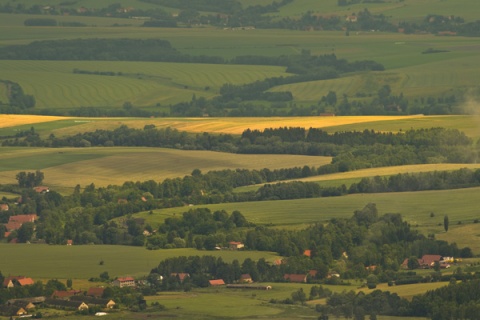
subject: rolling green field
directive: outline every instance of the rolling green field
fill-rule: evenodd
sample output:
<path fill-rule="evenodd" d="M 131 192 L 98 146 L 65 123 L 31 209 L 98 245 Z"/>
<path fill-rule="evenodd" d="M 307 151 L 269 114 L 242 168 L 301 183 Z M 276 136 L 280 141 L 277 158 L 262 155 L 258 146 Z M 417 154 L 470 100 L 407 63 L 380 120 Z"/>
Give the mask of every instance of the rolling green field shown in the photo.
<path fill-rule="evenodd" d="M 143 247 L 98 245 L 68 246 L 61 246 L 20 244 L 16 245 L 0 244 L 0 250 L 3 256 L 8 256 L 8 259 L 2 259 L 1 268 L 2 274 L 7 275 L 19 274 L 28 276 L 34 279 L 38 278 L 45 279 L 55 278 L 64 279 L 70 278 L 79 279 L 87 279 L 91 277 L 97 277 L 100 273 L 107 271 L 111 278 L 130 275 L 136 277 L 146 275 L 164 259 L 177 256 L 208 255 L 220 257 L 229 262 L 235 259 L 242 261 L 248 257 L 254 260 L 264 258 L 268 261 L 272 261 L 278 258 L 276 254 L 268 252 L 242 251 L 200 251 L 193 249 L 178 249 L 150 251 Z M 104 260 L 104 265 L 99 264 L 100 260 Z M 36 265 L 32 269 L 32 263 Z"/>
<path fill-rule="evenodd" d="M 329 90 L 354 98 L 356 93 L 373 94 L 384 84 L 390 85 L 394 94 L 404 93 L 407 98 L 473 93 L 476 85 L 480 80 L 478 63 L 480 49 L 475 38 L 455 37 L 441 37 L 430 35 L 367 32 L 351 33 L 348 38 L 341 32 L 311 32 L 284 30 L 252 30 L 236 31 L 211 28 L 161 28 L 140 28 L 137 20 L 125 19 L 116 23 L 127 26 L 110 27 L 115 19 L 96 17 L 58 17 L 67 21 L 91 20 L 88 27 L 79 28 L 51 27 L 34 28 L 21 25 L 28 15 L 14 15 L 0 14 L 0 46 L 25 43 L 35 40 L 90 38 L 158 38 L 170 41 L 173 46 L 183 53 L 194 55 L 220 56 L 226 58 L 242 55 L 255 55 L 272 56 L 298 54 L 306 48 L 316 55 L 335 53 L 337 57 L 352 60 L 370 59 L 383 63 L 388 71 L 383 72 L 352 74 L 338 79 L 300 83 L 276 87 L 272 91 L 290 90 L 297 104 L 316 104 Z M 83 106 L 120 106 L 127 100 L 138 106 L 154 106 L 158 103 L 167 104 L 190 100 L 193 94 L 210 98 L 216 94 L 219 87 L 225 83 L 239 84 L 285 74 L 283 68 L 218 65 L 208 65 L 165 63 L 33 61 L 1 61 L 2 79 L 18 82 L 28 94 L 35 94 L 38 108 L 67 108 Z M 119 71 L 129 74 L 113 77 L 70 73 L 75 68 L 92 71 Z M 369 6 L 408 7 L 413 6 L 412 0 L 401 3 L 369 4 Z M 294 2 L 298 10 L 313 5 L 313 1 Z M 429 48 L 445 50 L 448 52 L 432 54 L 421 54 Z M 434 2 L 426 0 L 421 3 L 428 8 Z M 453 1 L 442 1 L 442 5 L 452 6 Z M 322 1 L 328 11 L 330 7 Z M 210 90 L 203 90 L 208 86 Z"/>
<path fill-rule="evenodd" d="M 331 157 L 317 157 L 286 155 L 241 155 L 208 151 L 187 151 L 171 149 L 134 147 L 128 148 L 121 147 L 105 148 L 82 148 L 45 149 L 37 148 L 3 148 L 0 157 L 0 178 L 3 183 L 16 183 L 15 176 L 19 171 L 40 170 L 46 175 L 44 183 L 51 187 L 72 188 L 77 184 L 84 186 L 93 182 L 97 186 L 106 186 L 110 184 L 120 185 L 127 181 L 144 181 L 152 179 L 158 181 L 170 178 L 182 177 L 190 174 L 196 167 L 204 172 L 215 170 L 244 168 L 249 169 L 261 169 L 265 168 L 276 169 L 307 165 L 317 167 L 331 162 Z"/>
<path fill-rule="evenodd" d="M 377 176 L 389 176 L 398 174 L 440 171 L 449 171 L 458 170 L 463 168 L 476 169 L 480 168 L 480 164 L 451 164 L 443 163 L 441 164 L 432 164 L 410 165 L 385 167 L 362 169 L 353 171 L 321 175 L 298 179 L 294 179 L 295 181 L 316 182 L 323 187 L 338 186 L 345 184 L 348 188 L 351 184 L 359 181 L 363 178 Z M 264 184 L 254 185 L 235 188 L 235 192 L 242 192 L 255 191 Z"/>
<path fill-rule="evenodd" d="M 79 106 L 122 106 L 124 102 L 128 101 L 137 106 L 173 103 L 190 100 L 194 94 L 198 97 L 212 98 L 218 91 L 219 87 L 225 83 L 241 84 L 263 79 L 269 77 L 287 76 L 283 67 L 218 65 L 171 63 L 136 62 L 86 61 L 12 61 L 0 60 L 1 77 L 20 84 L 27 93 L 35 95 L 38 108 L 54 108 L 58 109 Z M 84 70 L 93 72 L 97 71 L 122 73 L 122 76 L 107 76 L 84 74 L 73 74 L 74 69 Z M 205 91 L 206 86 L 211 87 Z"/>
<path fill-rule="evenodd" d="M 207 207 L 214 211 L 223 209 L 228 212 L 239 210 L 248 220 L 258 224 L 290 225 L 326 221 L 332 218 L 351 218 L 355 210 L 363 208 L 368 203 L 376 203 L 379 214 L 392 213 L 399 213 L 413 226 L 436 228 L 440 222 L 442 228 L 443 219 L 444 215 L 449 215 L 450 224 L 454 225 L 460 221 L 464 223 L 472 223 L 474 219 L 480 218 L 480 214 L 476 205 L 476 200 L 480 191 L 480 187 L 464 189 L 433 191 L 390 193 L 358 194 L 344 196 L 296 200 L 266 201 L 235 203 L 195 206 L 194 207 Z M 165 217 L 176 215 L 188 210 L 185 206 L 180 208 L 174 208 L 155 210 L 153 215 L 139 214 L 150 223 L 157 224 L 162 222 Z M 431 212 L 436 213 L 434 218 L 429 217 Z"/>

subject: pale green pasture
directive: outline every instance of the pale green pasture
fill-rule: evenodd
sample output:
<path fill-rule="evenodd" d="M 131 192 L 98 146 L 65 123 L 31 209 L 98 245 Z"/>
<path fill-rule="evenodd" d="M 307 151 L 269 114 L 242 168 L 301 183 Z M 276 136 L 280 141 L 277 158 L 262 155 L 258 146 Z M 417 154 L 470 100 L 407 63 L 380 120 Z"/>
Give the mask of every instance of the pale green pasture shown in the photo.
<path fill-rule="evenodd" d="M 474 219 L 480 218 L 480 214 L 478 210 L 477 201 L 480 188 L 469 188 L 465 189 L 434 191 L 387 193 L 359 194 L 337 197 L 292 200 L 248 202 L 193 206 L 197 207 L 207 207 L 214 211 L 223 209 L 228 212 L 239 210 L 248 220 L 258 224 L 288 225 L 326 221 L 333 218 L 347 218 L 352 217 L 354 211 L 362 208 L 369 203 L 376 203 L 380 215 L 387 213 L 400 213 L 411 225 L 430 228 L 443 223 L 443 218 L 446 213 L 449 217 L 450 224 L 454 225 L 460 221 L 464 223 L 472 223 Z M 170 208 L 154 211 L 153 215 L 145 216 L 155 220 L 155 216 L 158 212 L 162 217 L 180 214 L 190 208 Z M 430 217 L 431 212 L 435 212 L 435 217 Z"/>
<path fill-rule="evenodd" d="M 144 181 L 149 180 L 162 181 L 167 178 L 183 177 L 190 174 L 196 167 L 204 172 L 216 170 L 244 168 L 249 169 L 260 169 L 267 168 L 274 169 L 309 166 L 320 166 L 331 162 L 331 157 L 316 157 L 289 155 L 244 155 L 207 151 L 189 151 L 159 148 L 125 147 L 99 148 L 68 148 L 52 149 L 30 148 L 3 148 L 0 157 L 0 180 L 4 183 L 15 183 L 15 175 L 20 171 L 42 170 L 45 174 L 45 183 L 51 187 L 72 188 L 77 184 L 84 186 L 93 182 L 97 186 L 106 186 L 110 184 L 120 185 L 127 181 Z"/>
<path fill-rule="evenodd" d="M 284 68 L 280 67 L 258 66 L 246 66 L 143 62 L 80 61 L 5 61 L 0 61 L 3 78 L 19 83 L 26 93 L 35 95 L 38 108 L 63 108 L 83 106 L 121 106 L 125 101 L 129 101 L 135 105 L 152 105 L 158 103 L 173 103 L 181 101 L 190 100 L 193 94 L 209 98 L 216 94 L 219 87 L 225 83 L 241 84 L 263 79 L 267 77 L 285 76 Z M 93 72 L 96 71 L 121 72 L 123 76 L 108 76 L 81 74 L 73 74 L 74 68 Z M 206 86 L 211 87 L 207 92 Z"/>
<path fill-rule="evenodd" d="M 164 259 L 180 256 L 209 255 L 220 257 L 229 262 L 235 259 L 242 261 L 247 258 L 255 260 L 263 258 L 271 262 L 279 258 L 276 254 L 269 252 L 247 251 L 201 251 L 193 249 L 148 250 L 144 247 L 139 247 L 112 245 L 87 245 L 77 246 L 18 244 L 19 245 L 0 244 L 1 255 L 11 257 L 7 259 L 2 259 L 1 270 L 4 275 L 26 275 L 34 279 L 39 278 L 45 279 L 56 278 L 65 279 L 69 278 L 82 279 L 87 279 L 91 277 L 98 277 L 100 273 L 107 271 L 111 277 L 126 276 L 139 276 L 146 275 Z M 103 265 L 98 264 L 101 260 L 105 261 Z M 34 261 L 34 268 L 31 267 Z"/>

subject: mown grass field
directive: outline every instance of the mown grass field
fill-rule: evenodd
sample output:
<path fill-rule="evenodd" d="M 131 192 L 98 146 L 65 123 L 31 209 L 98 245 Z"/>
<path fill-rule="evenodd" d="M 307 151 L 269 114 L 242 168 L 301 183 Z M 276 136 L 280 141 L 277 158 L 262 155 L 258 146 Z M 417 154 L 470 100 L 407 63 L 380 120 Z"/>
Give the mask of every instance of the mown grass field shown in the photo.
<path fill-rule="evenodd" d="M 173 63 L 133 62 L 90 61 L 13 61 L 2 60 L 0 64 L 2 71 L 2 78 L 19 83 L 25 91 L 35 96 L 38 108 L 58 109 L 82 106 L 112 106 L 121 107 L 127 100 L 136 106 L 150 106 L 159 104 L 168 104 L 191 100 L 192 96 L 210 98 L 217 94 L 220 87 L 225 83 L 239 84 L 248 83 L 270 77 L 287 76 L 283 67 L 218 65 Z M 93 72 L 97 71 L 121 73 L 123 75 L 109 76 L 73 73 L 74 69 L 83 70 Z"/>
<path fill-rule="evenodd" d="M 453 164 L 444 163 L 440 164 L 432 164 L 410 165 L 362 169 L 354 171 L 345 172 L 308 177 L 307 178 L 295 179 L 295 181 L 313 182 L 317 182 L 322 186 L 328 187 L 331 186 L 340 186 L 344 183 L 348 188 L 352 183 L 357 182 L 366 177 L 381 176 L 389 176 L 398 174 L 440 171 L 449 171 L 458 170 L 463 168 L 476 169 L 480 168 L 480 164 Z M 236 188 L 234 192 L 240 192 L 255 191 L 264 184 L 255 185 Z"/>
<path fill-rule="evenodd" d="M 460 221 L 464 224 L 472 223 L 474 219 L 480 218 L 480 213 L 476 205 L 476 200 L 480 191 L 480 187 L 464 189 L 433 191 L 390 193 L 358 194 L 339 197 L 332 197 L 296 200 L 268 201 L 219 204 L 196 206 L 198 207 L 209 207 L 212 211 L 224 209 L 228 212 L 239 210 L 248 220 L 258 224 L 291 225 L 324 221 L 334 218 L 351 218 L 355 210 L 363 208 L 367 203 L 376 203 L 380 215 L 387 213 L 399 213 L 413 226 L 438 229 L 439 224 L 443 228 L 443 215 L 448 215 L 452 226 Z M 174 208 L 155 210 L 153 215 L 141 214 L 150 223 L 157 224 L 162 222 L 165 217 L 178 215 L 188 210 L 188 206 L 179 208 Z M 431 212 L 435 214 L 434 218 L 429 216 Z"/>
<path fill-rule="evenodd" d="M 136 277 L 146 275 L 164 259 L 179 256 L 209 255 L 220 257 L 226 261 L 230 262 L 236 259 L 243 262 L 247 257 L 256 260 L 263 258 L 271 262 L 279 257 L 275 254 L 268 252 L 244 251 L 200 251 L 193 249 L 178 249 L 150 251 L 143 247 L 96 245 L 73 246 L 20 244 L 16 245 L 6 244 L 0 244 L 0 249 L 2 256 L 10 258 L 2 260 L 0 266 L 3 275 L 27 275 L 35 279 L 49 279 L 53 278 L 64 279 L 87 279 L 93 277 L 98 277 L 100 273 L 107 271 L 111 278 L 130 275 Z M 101 260 L 105 261 L 103 265 L 98 264 Z"/>
<path fill-rule="evenodd" d="M 44 149 L 40 148 L 3 148 L 0 157 L 0 178 L 3 183 L 16 183 L 15 176 L 19 171 L 26 171 L 41 170 L 45 175 L 44 183 L 51 187 L 72 188 L 77 184 L 84 186 L 93 182 L 97 186 L 106 186 L 110 184 L 120 185 L 127 181 L 144 181 L 149 180 L 162 181 L 167 178 L 183 177 L 190 174 L 196 167 L 204 172 L 216 170 L 244 168 L 249 169 L 261 169 L 265 168 L 276 169 L 307 165 L 317 167 L 331 162 L 331 157 L 317 157 L 286 155 L 241 155 L 208 151 L 187 151 L 171 149 L 130 147 L 126 148 L 122 147 L 104 148 L 81 148 Z"/>

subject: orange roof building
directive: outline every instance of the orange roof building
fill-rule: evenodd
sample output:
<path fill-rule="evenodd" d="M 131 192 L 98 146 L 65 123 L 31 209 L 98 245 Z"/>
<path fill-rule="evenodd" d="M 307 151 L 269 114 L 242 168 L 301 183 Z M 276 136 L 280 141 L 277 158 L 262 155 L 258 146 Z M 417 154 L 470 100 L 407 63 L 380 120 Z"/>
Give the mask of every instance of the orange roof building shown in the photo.
<path fill-rule="evenodd" d="M 223 279 L 218 279 L 214 280 L 209 280 L 209 284 L 212 286 L 220 286 L 225 285 L 225 283 Z"/>

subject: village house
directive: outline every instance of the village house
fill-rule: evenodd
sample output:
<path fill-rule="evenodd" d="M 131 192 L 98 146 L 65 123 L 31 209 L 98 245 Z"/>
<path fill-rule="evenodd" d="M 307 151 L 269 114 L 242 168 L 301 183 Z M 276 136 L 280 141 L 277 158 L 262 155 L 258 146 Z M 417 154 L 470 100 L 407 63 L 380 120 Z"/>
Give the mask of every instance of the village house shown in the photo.
<path fill-rule="evenodd" d="M 80 295 L 76 295 L 78 296 L 72 296 L 69 301 L 80 301 L 85 302 L 88 306 L 92 307 L 93 306 L 98 306 L 104 308 L 113 309 L 115 305 L 116 304 L 114 300 L 108 299 L 103 299 L 92 297 Z"/>
<path fill-rule="evenodd" d="M 50 191 L 49 188 L 50 187 L 44 186 L 37 186 L 33 188 L 35 192 L 44 194 Z"/>
<path fill-rule="evenodd" d="M 67 299 L 73 296 L 79 295 L 83 292 L 79 290 L 72 290 L 64 291 L 56 290 L 52 293 L 51 298 L 56 299 Z"/>
<path fill-rule="evenodd" d="M 303 274 L 284 274 L 284 280 L 288 281 L 289 282 L 302 283 L 306 283 L 307 281 L 307 275 Z"/>
<path fill-rule="evenodd" d="M 22 309 L 29 311 L 27 310 L 35 309 L 36 306 L 31 302 L 23 300 L 17 300 L 12 303 L 6 305 L 12 306 L 18 308 L 24 308 Z"/>
<path fill-rule="evenodd" d="M 17 230 L 21 227 L 23 223 L 30 222 L 34 223 L 37 219 L 38 221 L 38 216 L 35 214 L 28 214 L 24 215 L 18 215 L 10 216 L 8 222 L 5 226 L 7 230 L 11 232 L 12 231 Z"/>
<path fill-rule="evenodd" d="M 121 288 L 126 287 L 134 287 L 136 286 L 135 281 L 133 277 L 120 277 L 122 278 L 118 278 L 113 281 L 113 285 Z"/>
<path fill-rule="evenodd" d="M 9 209 L 9 208 L 8 204 L 0 204 L 0 211 L 8 211 Z"/>
<path fill-rule="evenodd" d="M 313 269 L 308 271 L 308 276 L 312 278 L 312 279 L 316 278 L 318 271 Z"/>
<path fill-rule="evenodd" d="M 210 287 L 211 286 L 220 286 L 225 285 L 225 283 L 223 279 L 218 279 L 214 280 L 209 280 Z"/>
<path fill-rule="evenodd" d="M 0 305 L 0 315 L 8 317 L 20 316 L 28 314 L 28 313 L 24 308 L 13 306 L 4 305 Z"/>
<path fill-rule="evenodd" d="M 419 267 L 419 268 L 426 269 L 432 268 L 434 267 L 436 262 L 438 262 L 441 268 L 448 268 L 450 267 L 449 263 L 445 261 L 441 255 L 423 255 L 421 259 L 417 259 Z M 401 263 L 401 268 L 405 269 L 409 269 L 408 263 L 409 259 L 407 258 Z"/>
<path fill-rule="evenodd" d="M 238 242 L 233 241 L 229 242 L 229 249 L 233 250 L 237 250 L 242 249 L 244 248 L 244 244 L 242 242 Z"/>
<path fill-rule="evenodd" d="M 105 289 L 101 287 L 90 287 L 85 295 L 97 298 L 101 298 L 103 295 Z"/>
<path fill-rule="evenodd" d="M 33 285 L 34 283 L 33 279 L 22 276 L 7 276 L 9 277 L 5 277 L 3 282 L 2 287 L 7 288 L 12 288 L 16 286 L 20 286 Z"/>
<path fill-rule="evenodd" d="M 253 281 L 250 275 L 251 274 L 242 274 L 240 277 L 240 278 L 239 282 L 242 283 L 252 283 Z"/>
<path fill-rule="evenodd" d="M 80 311 L 89 309 L 88 305 L 82 301 L 73 301 L 58 299 L 47 298 L 44 303 L 46 305 L 54 308 L 69 309 L 76 310 Z"/>

